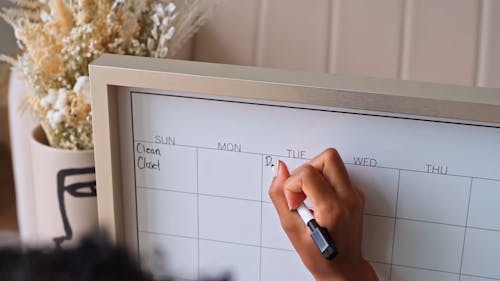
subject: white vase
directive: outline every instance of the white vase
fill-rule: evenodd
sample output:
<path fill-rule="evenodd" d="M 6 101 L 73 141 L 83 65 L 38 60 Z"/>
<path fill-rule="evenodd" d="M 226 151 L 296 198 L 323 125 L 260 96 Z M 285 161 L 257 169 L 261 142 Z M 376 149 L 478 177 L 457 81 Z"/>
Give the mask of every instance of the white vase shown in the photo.
<path fill-rule="evenodd" d="M 17 69 L 13 68 L 10 75 L 8 91 L 8 106 L 10 134 L 10 139 L 16 196 L 16 204 L 19 229 L 21 242 L 24 244 L 29 244 L 37 240 L 37 235 L 35 217 L 33 187 L 30 145 L 31 133 L 37 123 L 31 112 L 22 112 L 21 107 L 28 94 L 26 86 Z"/>
<path fill-rule="evenodd" d="M 95 169 L 93 150 L 80 151 L 59 149 L 48 146 L 44 131 L 39 126 L 34 129 L 31 144 L 36 215 L 36 220 L 39 242 L 43 244 L 51 244 L 57 247 L 64 247 L 72 245 L 84 235 L 98 229 Z"/>

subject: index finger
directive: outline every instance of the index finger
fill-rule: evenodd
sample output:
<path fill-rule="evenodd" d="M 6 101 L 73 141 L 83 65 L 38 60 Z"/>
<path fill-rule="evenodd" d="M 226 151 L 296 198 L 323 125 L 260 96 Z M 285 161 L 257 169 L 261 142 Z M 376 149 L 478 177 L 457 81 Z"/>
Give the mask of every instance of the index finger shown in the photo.
<path fill-rule="evenodd" d="M 351 185 L 347 171 L 345 167 L 344 163 L 336 149 L 328 148 L 323 152 L 311 160 L 310 160 L 309 164 L 320 172 L 321 172 L 325 179 L 333 188 L 339 196 L 344 198 L 352 195 L 353 191 Z"/>
<path fill-rule="evenodd" d="M 325 204 L 330 204 L 336 200 L 336 196 L 335 192 L 330 185 L 317 169 L 308 164 L 305 164 L 295 170 L 292 174 L 284 183 L 284 190 L 290 209 L 296 209 L 302 202 L 305 197 L 299 195 L 305 194 L 311 201 L 315 209 Z"/>

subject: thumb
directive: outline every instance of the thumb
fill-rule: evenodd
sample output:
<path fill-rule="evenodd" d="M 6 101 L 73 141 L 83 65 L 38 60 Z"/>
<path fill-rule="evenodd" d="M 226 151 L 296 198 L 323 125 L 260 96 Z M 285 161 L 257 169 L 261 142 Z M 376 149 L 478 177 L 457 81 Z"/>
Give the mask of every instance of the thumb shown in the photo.
<path fill-rule="evenodd" d="M 286 199 L 289 210 L 293 210 L 297 209 L 300 204 L 306 199 L 306 195 L 302 192 L 289 192 L 285 191 L 285 199 Z M 277 170 L 278 168 L 276 175 L 275 180 L 279 181 L 279 183 L 282 183 L 291 176 L 290 175 L 288 168 L 285 163 L 279 160 L 277 166 Z"/>
<path fill-rule="evenodd" d="M 277 165 L 273 167 L 273 172 L 274 176 L 271 185 L 269 189 L 269 195 L 281 219 L 290 215 L 289 209 L 284 193 L 284 185 L 285 181 L 289 178 L 290 174 L 287 167 L 285 163 L 281 161 L 278 161 Z"/>
<path fill-rule="evenodd" d="M 290 175 L 288 168 L 286 164 L 280 160 L 278 160 L 278 162 L 276 166 L 273 166 L 273 174 L 274 172 L 273 184 L 280 184 L 284 182 Z"/>

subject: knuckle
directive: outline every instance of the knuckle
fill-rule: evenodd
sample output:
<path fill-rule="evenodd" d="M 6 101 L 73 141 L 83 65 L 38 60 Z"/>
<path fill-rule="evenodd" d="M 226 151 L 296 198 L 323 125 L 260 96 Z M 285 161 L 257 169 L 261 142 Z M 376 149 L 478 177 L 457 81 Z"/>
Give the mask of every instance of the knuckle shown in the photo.
<path fill-rule="evenodd" d="M 345 216 L 346 218 L 346 211 L 342 208 L 336 208 L 328 207 L 324 208 L 317 209 L 317 210 L 314 215 L 317 216 L 318 223 L 321 224 L 329 225 L 333 225 L 341 221 Z"/>
<path fill-rule="evenodd" d="M 319 214 L 323 214 L 327 215 L 332 216 L 338 215 L 341 210 L 335 206 L 331 204 L 321 204 L 316 208 Z"/>
<path fill-rule="evenodd" d="M 323 152 L 325 159 L 332 162 L 337 162 L 339 158 L 340 160 L 340 155 L 336 149 L 331 147 L 329 148 L 328 148 Z"/>
<path fill-rule="evenodd" d="M 350 214 L 363 213 L 364 211 L 365 202 L 365 198 L 363 194 L 359 189 L 355 189 L 353 196 L 346 200 L 346 206 L 348 209 Z"/>
<path fill-rule="evenodd" d="M 300 167 L 300 172 L 299 172 L 301 177 L 305 179 L 309 179 L 314 177 L 317 172 L 313 166 L 309 164 L 305 164 Z"/>

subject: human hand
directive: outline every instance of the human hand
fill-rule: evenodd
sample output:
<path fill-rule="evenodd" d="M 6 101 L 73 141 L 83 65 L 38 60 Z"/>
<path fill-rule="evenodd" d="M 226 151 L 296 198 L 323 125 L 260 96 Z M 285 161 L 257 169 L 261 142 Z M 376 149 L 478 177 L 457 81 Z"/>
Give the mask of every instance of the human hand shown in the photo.
<path fill-rule="evenodd" d="M 290 174 L 285 163 L 279 161 L 278 166 L 278 175 L 274 178 L 269 190 L 269 194 L 279 216 L 282 227 L 305 265 L 317 281 L 373 281 L 379 280 L 370 264 L 362 258 L 361 247 L 363 219 L 364 197 L 360 190 L 351 184 L 343 162 L 336 150 L 329 148 L 307 163 L 296 169 Z M 310 229 L 303 222 L 296 210 L 306 197 L 310 199 L 314 210 L 314 218 L 320 226 L 327 228 L 330 234 L 336 243 L 339 254 L 332 260 L 326 260 L 313 242 Z"/>

